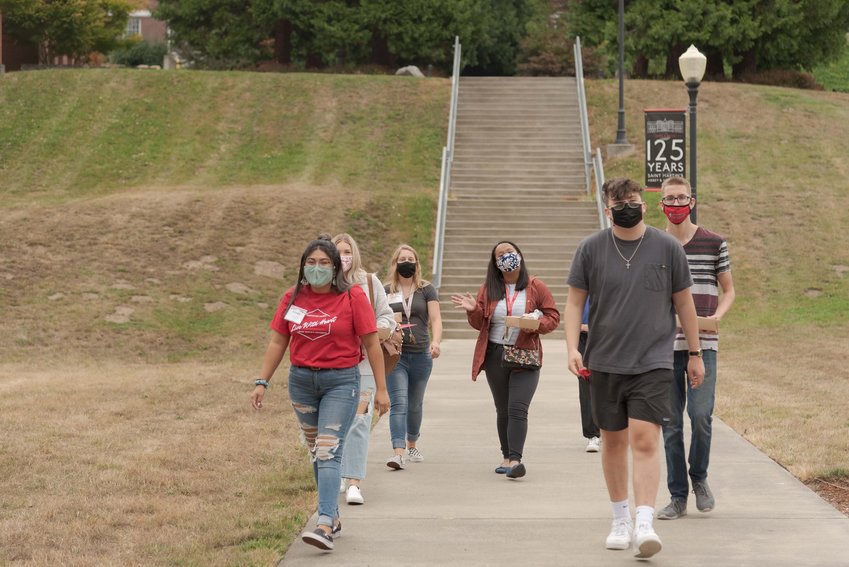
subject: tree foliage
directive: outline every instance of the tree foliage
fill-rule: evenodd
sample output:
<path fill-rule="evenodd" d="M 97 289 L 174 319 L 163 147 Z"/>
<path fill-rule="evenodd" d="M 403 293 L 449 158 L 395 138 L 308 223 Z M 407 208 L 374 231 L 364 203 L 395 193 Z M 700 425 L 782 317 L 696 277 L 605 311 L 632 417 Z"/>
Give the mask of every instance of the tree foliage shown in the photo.
<path fill-rule="evenodd" d="M 173 37 L 174 45 L 187 56 L 201 66 L 213 68 L 232 68 L 255 62 L 268 52 L 262 43 L 271 36 L 272 22 L 267 19 L 267 14 L 256 10 L 256 2 L 237 0 L 159 0 L 153 16 L 167 22 Z"/>
<path fill-rule="evenodd" d="M 516 52 L 530 14 L 532 0 L 165 0 L 161 0 L 156 16 L 168 21 L 176 40 L 199 62 L 223 60 L 256 62 L 266 56 L 264 46 L 275 43 L 277 61 L 311 67 L 376 64 L 385 65 L 430 64 L 450 71 L 454 36 L 461 37 L 464 64 L 471 72 L 510 74 L 515 69 Z"/>
<path fill-rule="evenodd" d="M 849 25 L 849 2 L 842 0 L 629 0 L 625 6 L 626 54 L 633 72 L 637 76 L 656 74 L 677 75 L 677 58 L 692 43 L 708 56 L 708 74 L 721 75 L 730 67 L 735 75 L 773 69 L 807 69 L 838 56 L 842 48 Z M 605 46 L 614 60 L 617 47 L 618 2 L 614 0 L 574 0 L 570 12 L 570 21 L 573 32 L 587 45 Z"/>
<path fill-rule="evenodd" d="M 92 52 L 106 53 L 116 46 L 126 26 L 131 6 L 126 0 L 0 0 L 0 10 L 3 14 L 6 33 L 22 41 L 39 46 L 40 64 L 50 65 L 56 57 L 66 56 L 75 61 L 85 60 Z"/>

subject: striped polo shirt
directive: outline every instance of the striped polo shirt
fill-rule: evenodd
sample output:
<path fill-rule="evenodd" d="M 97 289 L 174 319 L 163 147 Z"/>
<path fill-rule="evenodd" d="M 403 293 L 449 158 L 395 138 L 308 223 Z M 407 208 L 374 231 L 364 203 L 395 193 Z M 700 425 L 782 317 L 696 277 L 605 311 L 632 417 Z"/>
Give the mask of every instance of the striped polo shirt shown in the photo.
<path fill-rule="evenodd" d="M 717 275 L 730 270 L 730 261 L 727 243 L 723 237 L 699 226 L 692 238 L 684 246 L 694 284 L 691 289 L 698 316 L 706 317 L 715 314 L 718 305 L 719 291 L 717 280 Z M 700 331 L 700 337 L 701 349 L 718 351 L 718 333 Z M 675 342 L 674 350 L 688 350 L 688 345 L 683 333 L 679 327 Z"/>

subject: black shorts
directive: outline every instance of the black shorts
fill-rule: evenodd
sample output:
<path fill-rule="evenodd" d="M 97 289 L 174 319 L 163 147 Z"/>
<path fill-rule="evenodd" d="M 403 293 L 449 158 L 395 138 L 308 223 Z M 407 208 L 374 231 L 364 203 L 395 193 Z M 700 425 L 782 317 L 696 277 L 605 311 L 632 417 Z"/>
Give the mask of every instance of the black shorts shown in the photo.
<path fill-rule="evenodd" d="M 634 375 L 614 374 L 593 370 L 590 379 L 592 417 L 600 429 L 611 431 L 619 431 L 628 427 L 628 419 L 632 418 L 660 425 L 668 422 L 671 414 L 669 398 L 673 373 L 672 369 L 655 369 L 644 373 Z"/>

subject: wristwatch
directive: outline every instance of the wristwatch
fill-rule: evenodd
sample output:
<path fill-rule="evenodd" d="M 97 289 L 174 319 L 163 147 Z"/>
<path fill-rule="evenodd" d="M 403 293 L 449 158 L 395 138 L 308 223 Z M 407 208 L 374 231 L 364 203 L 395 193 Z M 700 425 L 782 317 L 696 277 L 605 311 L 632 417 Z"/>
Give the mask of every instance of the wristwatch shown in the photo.
<path fill-rule="evenodd" d="M 702 350 L 701 348 L 696 351 L 688 351 L 689 356 L 692 357 L 697 357 L 701 358 L 702 356 Z"/>

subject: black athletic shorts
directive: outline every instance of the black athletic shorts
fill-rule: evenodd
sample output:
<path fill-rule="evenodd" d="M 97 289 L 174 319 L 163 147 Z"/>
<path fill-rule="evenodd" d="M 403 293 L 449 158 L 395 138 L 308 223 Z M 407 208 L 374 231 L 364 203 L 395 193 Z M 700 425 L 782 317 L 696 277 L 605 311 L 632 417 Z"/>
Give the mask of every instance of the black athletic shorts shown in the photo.
<path fill-rule="evenodd" d="M 634 375 L 614 374 L 593 370 L 590 379 L 592 416 L 599 428 L 610 431 L 619 431 L 628 427 L 628 419 L 632 418 L 660 425 L 668 422 L 671 414 L 669 398 L 673 373 L 672 369 L 655 369 L 644 373 Z"/>

